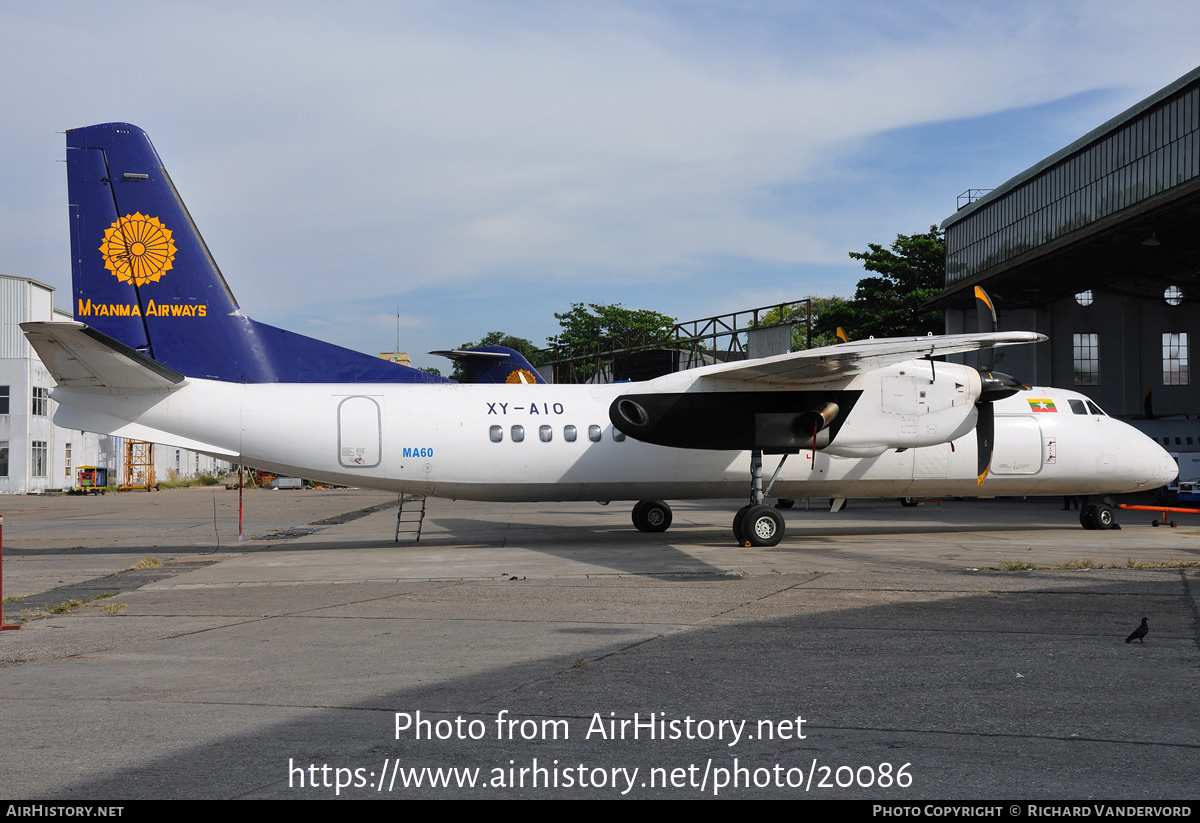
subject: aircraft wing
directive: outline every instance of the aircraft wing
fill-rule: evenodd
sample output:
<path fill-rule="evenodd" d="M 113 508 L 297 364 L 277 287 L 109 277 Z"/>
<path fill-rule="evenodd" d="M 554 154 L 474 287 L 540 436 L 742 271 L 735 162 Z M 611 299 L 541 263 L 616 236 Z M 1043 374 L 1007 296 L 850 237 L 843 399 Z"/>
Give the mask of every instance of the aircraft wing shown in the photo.
<path fill-rule="evenodd" d="M 184 376 L 118 341 L 79 322 L 28 322 L 20 324 L 27 338 L 58 385 L 65 387 L 130 392 L 162 391 L 177 388 L 186 380 Z"/>
<path fill-rule="evenodd" d="M 1028 344 L 1045 340 L 1047 336 L 1032 332 L 998 332 L 992 333 L 860 340 L 764 358 L 708 366 L 687 372 L 699 377 L 766 385 L 794 386 L 801 383 L 815 382 L 862 373 L 891 364 L 908 360 L 1010 345 Z"/>

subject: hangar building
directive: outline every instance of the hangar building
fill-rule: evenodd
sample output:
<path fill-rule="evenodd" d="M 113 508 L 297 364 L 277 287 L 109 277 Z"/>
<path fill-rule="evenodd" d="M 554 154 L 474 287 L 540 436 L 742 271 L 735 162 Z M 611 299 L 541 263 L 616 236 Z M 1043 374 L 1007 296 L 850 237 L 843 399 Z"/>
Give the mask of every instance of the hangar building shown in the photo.
<path fill-rule="evenodd" d="M 1190 377 L 1190 346 L 1200 342 L 1200 85 L 1198 68 L 961 209 L 943 223 L 947 248 L 946 291 L 933 303 L 947 308 L 947 333 L 969 332 L 978 329 L 972 288 L 979 284 L 994 298 L 1002 330 L 1035 330 L 1050 337 L 1048 343 L 999 350 L 1005 359 L 995 367 L 1034 385 L 1072 387 L 1088 395 L 1115 417 L 1145 414 L 1149 392 L 1155 416 L 1200 412 L 1200 385 Z"/>

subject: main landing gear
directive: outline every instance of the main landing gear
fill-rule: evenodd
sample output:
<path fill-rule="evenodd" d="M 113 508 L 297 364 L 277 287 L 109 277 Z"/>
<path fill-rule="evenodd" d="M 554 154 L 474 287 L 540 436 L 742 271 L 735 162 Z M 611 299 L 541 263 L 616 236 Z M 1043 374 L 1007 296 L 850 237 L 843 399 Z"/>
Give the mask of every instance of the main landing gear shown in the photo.
<path fill-rule="evenodd" d="M 762 450 L 754 449 L 751 458 L 751 502 L 736 513 L 733 522 L 733 535 L 739 544 L 749 547 L 768 547 L 777 545 L 785 534 L 785 522 L 779 511 L 763 502 L 765 495 L 762 482 Z M 784 454 L 768 486 L 768 490 L 778 476 L 788 454 Z"/>
<path fill-rule="evenodd" d="M 644 532 L 664 532 L 669 528 L 672 522 L 672 511 L 668 504 L 662 501 L 652 500 L 645 500 L 637 502 L 632 511 L 632 522 L 638 530 Z"/>

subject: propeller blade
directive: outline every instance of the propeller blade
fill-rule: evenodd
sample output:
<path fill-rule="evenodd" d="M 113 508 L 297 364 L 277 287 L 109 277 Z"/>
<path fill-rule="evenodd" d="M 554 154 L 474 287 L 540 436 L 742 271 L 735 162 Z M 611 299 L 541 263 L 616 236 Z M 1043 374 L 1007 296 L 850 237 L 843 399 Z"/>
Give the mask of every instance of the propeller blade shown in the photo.
<path fill-rule="evenodd" d="M 989 297 L 983 289 L 976 286 L 974 290 L 978 315 L 978 332 L 983 333 L 991 333 L 996 331 L 997 325 L 997 319 L 994 307 Z M 995 348 L 986 348 L 978 351 L 978 370 L 982 373 L 989 372 L 993 369 L 995 361 Z"/>
<path fill-rule="evenodd" d="M 991 402 L 981 402 L 976 405 L 978 413 L 978 418 L 975 429 L 976 434 L 978 459 L 977 466 L 977 485 L 982 486 L 990 468 L 994 438 L 994 411 Z"/>

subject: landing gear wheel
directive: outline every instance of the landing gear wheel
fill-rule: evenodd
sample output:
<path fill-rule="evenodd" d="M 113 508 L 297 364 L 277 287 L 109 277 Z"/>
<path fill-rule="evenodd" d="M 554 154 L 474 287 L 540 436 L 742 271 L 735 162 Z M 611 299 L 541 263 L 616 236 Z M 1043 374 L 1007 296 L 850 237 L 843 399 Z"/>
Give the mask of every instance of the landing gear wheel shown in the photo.
<path fill-rule="evenodd" d="M 736 540 L 740 546 L 744 541 L 741 530 L 741 524 L 747 512 L 752 508 L 752 504 L 747 504 L 737 511 L 733 520 L 733 533 Z"/>
<path fill-rule="evenodd" d="M 905 507 L 915 507 L 919 505 L 919 502 L 910 497 L 903 497 L 898 499 L 901 505 Z"/>
<path fill-rule="evenodd" d="M 669 506 L 663 501 L 639 501 L 632 510 L 632 522 L 638 530 L 644 532 L 664 532 L 669 528 L 672 522 L 672 512 Z"/>
<path fill-rule="evenodd" d="M 1080 510 L 1079 519 L 1082 527 L 1087 530 L 1094 530 L 1099 527 L 1095 518 L 1095 514 L 1096 506 L 1092 505 L 1087 505 Z"/>
<path fill-rule="evenodd" d="M 777 545 L 782 539 L 785 529 L 785 523 L 783 517 L 774 508 L 764 505 L 750 507 L 740 522 L 743 542 L 756 547 L 768 547 Z"/>
<path fill-rule="evenodd" d="M 1110 530 L 1118 527 L 1115 516 L 1115 510 L 1110 506 L 1101 504 L 1094 507 L 1093 517 L 1096 524 L 1095 528 L 1102 530 Z"/>

